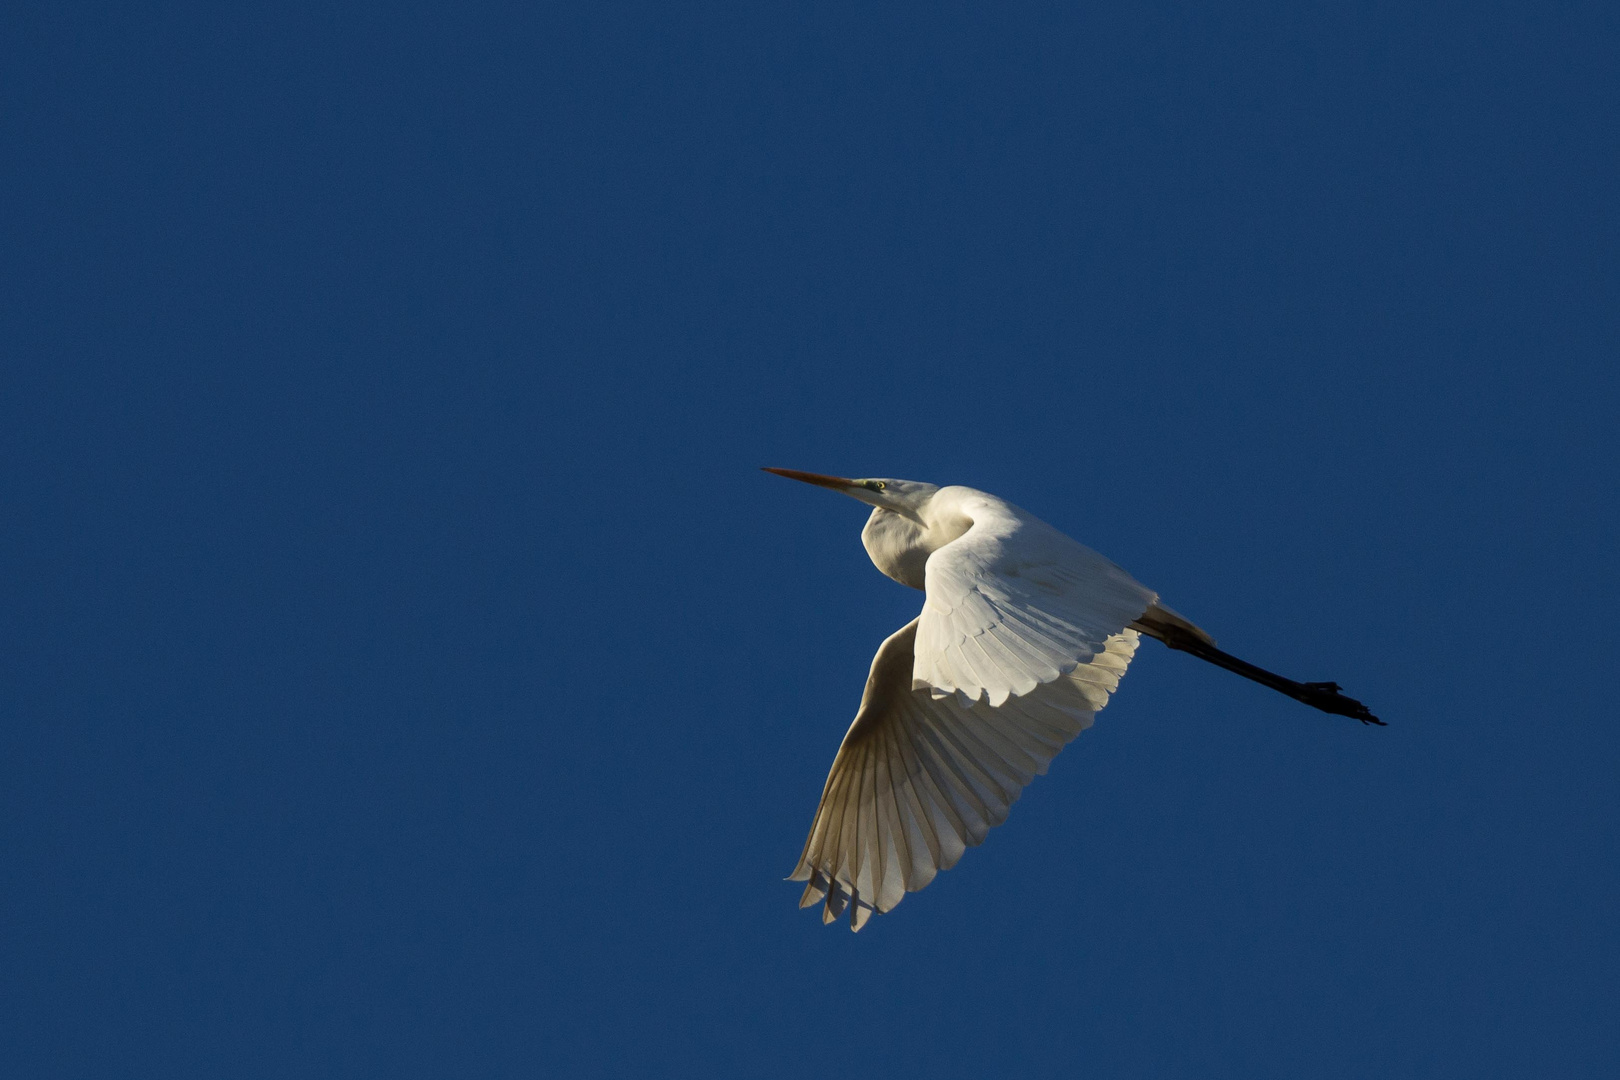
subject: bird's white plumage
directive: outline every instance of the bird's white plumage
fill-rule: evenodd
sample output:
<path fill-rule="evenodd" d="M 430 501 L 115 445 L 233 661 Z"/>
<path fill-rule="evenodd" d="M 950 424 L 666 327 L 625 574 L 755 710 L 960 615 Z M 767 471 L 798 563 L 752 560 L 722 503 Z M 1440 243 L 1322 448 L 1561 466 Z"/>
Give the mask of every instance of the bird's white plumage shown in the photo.
<path fill-rule="evenodd" d="M 922 614 L 883 643 L 874 659 L 859 712 L 840 746 L 793 880 L 808 881 L 801 907 L 825 900 L 824 922 L 849 911 L 853 929 L 927 883 L 1002 820 L 1023 789 L 1107 702 L 1137 647 L 1138 631 L 1330 713 L 1381 724 L 1365 705 L 1343 695 L 1334 683 L 1297 683 L 1223 653 L 1207 633 L 1158 601 L 1157 595 L 1109 560 L 1006 501 L 976 489 L 894 479 L 855 479 L 769 467 L 772 473 L 841 492 L 873 507 L 861 543 L 882 574 L 926 593 Z"/>
<path fill-rule="evenodd" d="M 1158 598 L 1115 564 L 1005 500 L 975 489 L 901 480 L 857 480 L 772 468 L 781 475 L 837 490 L 874 507 L 861 539 L 876 567 L 894 580 L 926 592 L 922 614 L 883 643 L 874 660 L 859 712 L 838 751 L 793 880 L 808 881 L 801 907 L 824 901 L 824 920 L 830 922 L 848 909 L 853 929 L 925 885 L 1001 822 L 1024 788 L 1106 703 L 1138 646 L 1134 623 Z"/>
<path fill-rule="evenodd" d="M 1083 662 L 997 707 L 983 701 L 970 705 L 954 694 L 940 697 L 911 685 L 919 625 L 924 615 L 889 637 L 877 652 L 858 713 L 837 753 L 800 861 L 790 880 L 808 881 L 801 907 L 824 901 L 824 922 L 849 911 L 852 927 L 859 929 L 873 911 L 888 912 L 910 891 L 920 890 L 1003 820 L 1033 776 L 1043 774 L 1061 748 L 1090 724 L 1111 695 L 1137 647 L 1138 635 L 1129 629 L 1103 638 Z"/>
<path fill-rule="evenodd" d="M 939 488 L 928 505 L 928 517 L 956 535 L 928 555 L 925 573 L 926 600 L 916 635 L 913 687 L 930 689 L 938 696 L 954 694 L 1000 707 L 1012 696 L 1023 696 L 1086 662 L 1158 599 L 1116 564 L 1006 501 L 967 487 Z"/>

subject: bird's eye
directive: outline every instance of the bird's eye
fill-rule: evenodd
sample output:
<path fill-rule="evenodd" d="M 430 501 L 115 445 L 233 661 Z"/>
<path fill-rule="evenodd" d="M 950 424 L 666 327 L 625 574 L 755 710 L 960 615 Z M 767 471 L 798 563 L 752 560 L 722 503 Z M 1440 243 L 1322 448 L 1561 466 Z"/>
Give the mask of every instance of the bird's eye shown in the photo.
<path fill-rule="evenodd" d="M 878 491 L 884 490 L 886 486 L 884 482 L 879 480 L 869 480 L 864 482 L 863 486 L 871 490 Z"/>

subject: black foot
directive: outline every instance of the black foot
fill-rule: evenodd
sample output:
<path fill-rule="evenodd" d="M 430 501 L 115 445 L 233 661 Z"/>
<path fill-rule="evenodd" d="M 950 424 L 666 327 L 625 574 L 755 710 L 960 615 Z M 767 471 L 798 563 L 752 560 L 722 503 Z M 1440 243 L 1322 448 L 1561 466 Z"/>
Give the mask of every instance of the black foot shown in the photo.
<path fill-rule="evenodd" d="M 1338 685 L 1332 682 L 1300 683 L 1303 692 L 1297 695 L 1298 700 L 1322 711 L 1352 718 L 1369 725 L 1387 726 L 1363 704 L 1342 694 Z"/>

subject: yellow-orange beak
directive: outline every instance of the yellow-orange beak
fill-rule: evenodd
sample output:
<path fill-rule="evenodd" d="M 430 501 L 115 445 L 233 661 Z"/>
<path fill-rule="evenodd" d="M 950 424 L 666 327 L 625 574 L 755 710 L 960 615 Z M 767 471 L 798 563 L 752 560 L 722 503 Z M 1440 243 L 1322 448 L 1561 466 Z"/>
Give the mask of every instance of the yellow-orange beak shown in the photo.
<path fill-rule="evenodd" d="M 856 485 L 856 481 L 851 479 L 796 470 L 768 467 L 763 467 L 762 471 L 816 485 L 843 491 Z"/>

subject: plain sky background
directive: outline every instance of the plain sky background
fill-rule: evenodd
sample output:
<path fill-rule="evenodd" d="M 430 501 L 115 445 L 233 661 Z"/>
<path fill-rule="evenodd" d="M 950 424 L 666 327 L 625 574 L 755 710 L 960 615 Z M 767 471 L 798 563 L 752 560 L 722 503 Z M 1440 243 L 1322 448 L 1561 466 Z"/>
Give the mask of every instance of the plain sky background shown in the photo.
<path fill-rule="evenodd" d="M 1612 3 L 1274 3 L 46 5 L 10 10 L 0 56 L 0 966 L 0 1062 L 22 1078 L 704 1076 L 1607 1077 L 1620 1073 L 1620 718 L 1616 718 L 1620 420 L 1620 9 Z M 975 485 L 1012 499 L 1113 558 L 1241 655 L 1300 679 L 1336 679 L 1391 723 L 1366 730 L 1147 643 L 1111 705 L 980 849 L 857 936 L 798 910 L 788 874 L 877 643 L 916 613 L 921 597 L 878 576 L 858 544 L 862 506 L 757 472 L 760 465 Z"/>

